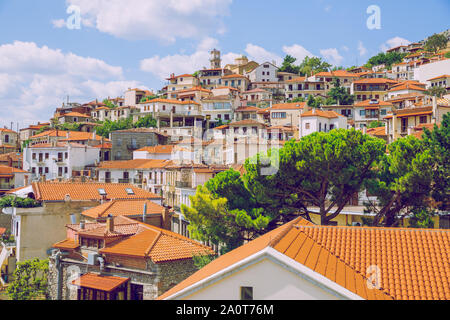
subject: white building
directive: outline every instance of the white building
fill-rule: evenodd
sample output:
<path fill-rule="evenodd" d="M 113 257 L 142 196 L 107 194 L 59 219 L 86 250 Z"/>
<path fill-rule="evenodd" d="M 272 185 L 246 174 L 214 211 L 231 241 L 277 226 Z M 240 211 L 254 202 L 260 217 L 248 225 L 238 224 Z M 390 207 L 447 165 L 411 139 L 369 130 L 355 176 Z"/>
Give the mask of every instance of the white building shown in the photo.
<path fill-rule="evenodd" d="M 302 113 L 300 117 L 299 133 L 299 137 L 301 138 L 315 132 L 328 132 L 334 129 L 347 129 L 347 118 L 333 111 L 324 111 L 313 108 L 312 110 Z"/>
<path fill-rule="evenodd" d="M 274 64 L 269 62 L 266 62 L 262 64 L 255 68 L 247 74 L 246 74 L 251 82 L 278 82 L 279 80 L 277 74 L 278 68 Z"/>
<path fill-rule="evenodd" d="M 75 172 L 80 172 L 84 171 L 86 166 L 92 166 L 99 162 L 100 158 L 100 154 L 99 149 L 91 146 L 74 143 L 53 142 L 33 145 L 24 149 L 23 160 L 23 169 L 32 173 L 32 179 L 35 180 L 43 176 L 48 180 L 52 180 L 60 178 L 65 179 L 71 178 Z"/>

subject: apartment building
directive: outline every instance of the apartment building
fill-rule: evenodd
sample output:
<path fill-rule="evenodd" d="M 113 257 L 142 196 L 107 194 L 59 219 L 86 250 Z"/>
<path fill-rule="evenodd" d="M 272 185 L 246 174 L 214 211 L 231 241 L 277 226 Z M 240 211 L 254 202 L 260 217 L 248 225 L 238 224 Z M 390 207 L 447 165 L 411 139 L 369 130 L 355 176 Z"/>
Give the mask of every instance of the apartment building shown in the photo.
<path fill-rule="evenodd" d="M 385 116 L 393 110 L 394 106 L 390 102 L 373 99 L 355 103 L 354 108 L 354 128 L 361 128 L 368 127 L 371 122 L 378 121 L 384 121 Z"/>
<path fill-rule="evenodd" d="M 176 99 L 177 97 L 177 91 L 190 89 L 198 86 L 199 84 L 199 79 L 193 75 L 191 74 L 184 74 L 176 76 L 172 73 L 170 77 L 166 79 L 168 81 L 167 88 L 167 98 L 170 99 Z"/>
<path fill-rule="evenodd" d="M 399 83 L 394 80 L 382 78 L 371 78 L 369 79 L 363 79 L 357 80 L 352 83 L 351 90 L 351 94 L 355 95 L 356 99 L 356 102 L 359 102 L 372 99 L 382 100 L 386 100 L 388 96 L 388 90 L 394 85 Z"/>
<path fill-rule="evenodd" d="M 251 82 L 278 82 L 279 80 L 277 75 L 278 69 L 278 68 L 274 63 L 266 62 L 261 64 L 249 72 L 245 74 L 244 75 L 248 77 Z"/>
<path fill-rule="evenodd" d="M 285 97 L 287 101 L 297 98 L 303 98 L 308 99 L 309 95 L 316 96 L 326 96 L 326 86 L 325 82 L 321 81 L 315 81 L 315 79 L 310 80 L 306 77 L 298 77 L 291 80 L 286 81 L 284 86 L 285 88 Z"/>
<path fill-rule="evenodd" d="M 19 134 L 16 132 L 10 129 L 6 128 L 0 128 L 0 154 L 3 154 L 12 152 L 16 152 L 20 149 L 19 146 Z"/>
<path fill-rule="evenodd" d="M 161 132 L 156 129 L 146 128 L 133 128 L 135 129 L 130 129 L 114 131 L 110 134 L 112 143 L 111 156 L 111 160 L 129 160 L 133 159 L 133 152 L 141 148 L 148 146 L 164 145 L 168 143 L 169 137 L 168 135 Z"/>
<path fill-rule="evenodd" d="M 269 117 L 271 126 L 297 126 L 299 122 L 300 116 L 306 105 L 306 102 L 298 102 L 294 103 L 290 103 L 276 104 L 266 110 L 270 113 Z"/>
<path fill-rule="evenodd" d="M 91 171 L 86 167 L 92 167 L 100 161 L 99 149 L 91 146 L 68 142 L 54 142 L 48 143 L 34 144 L 25 148 L 23 154 L 23 169 L 32 173 L 31 178 L 34 182 L 44 176 L 46 180 L 65 179 L 69 179 L 75 176 L 91 176 Z"/>
<path fill-rule="evenodd" d="M 311 110 L 304 112 L 300 115 L 299 132 L 299 137 L 301 138 L 315 132 L 328 132 L 334 129 L 347 129 L 347 118 L 333 111 L 325 111 L 312 108 Z"/>
<path fill-rule="evenodd" d="M 227 86 L 232 87 L 237 89 L 241 92 L 243 92 L 247 90 L 250 83 L 250 81 L 247 77 L 240 74 L 229 74 L 224 76 L 223 75 L 221 83 L 225 86 Z"/>

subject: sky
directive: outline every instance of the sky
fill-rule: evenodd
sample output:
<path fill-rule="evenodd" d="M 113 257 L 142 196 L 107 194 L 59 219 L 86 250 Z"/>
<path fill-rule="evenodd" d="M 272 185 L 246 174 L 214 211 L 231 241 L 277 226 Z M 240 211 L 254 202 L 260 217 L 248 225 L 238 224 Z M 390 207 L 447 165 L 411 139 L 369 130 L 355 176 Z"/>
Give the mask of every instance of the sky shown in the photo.
<path fill-rule="evenodd" d="M 156 91 L 163 87 L 170 74 L 192 73 L 209 65 L 209 50 L 216 48 L 222 51 L 222 65 L 233 62 L 236 57 L 243 55 L 260 63 L 275 61 L 279 66 L 287 54 L 296 57 L 299 64 L 306 55 L 319 57 L 334 65 L 347 67 L 364 64 L 370 57 L 395 46 L 417 41 L 450 28 L 450 1 L 443 0 L 414 1 L 360 0 L 319 0 L 315 1 L 293 0 L 76 0 L 0 0 L 0 126 L 25 127 L 33 123 L 48 121 L 56 108 L 69 98 L 71 102 L 85 103 L 97 99 L 121 96 L 129 88 L 137 87 Z M 379 8 L 379 28 L 370 27 L 375 11 L 367 11 L 371 5 Z M 79 28 L 73 28 L 77 21 L 74 16 L 79 17 Z"/>

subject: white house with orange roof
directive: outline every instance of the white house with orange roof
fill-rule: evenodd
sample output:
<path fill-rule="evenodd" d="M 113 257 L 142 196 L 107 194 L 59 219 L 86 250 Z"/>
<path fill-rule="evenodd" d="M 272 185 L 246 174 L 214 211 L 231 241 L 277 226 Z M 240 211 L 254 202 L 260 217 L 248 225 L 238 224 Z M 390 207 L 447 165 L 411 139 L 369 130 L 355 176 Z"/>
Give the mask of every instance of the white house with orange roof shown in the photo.
<path fill-rule="evenodd" d="M 445 74 L 427 80 L 429 83 L 428 88 L 439 87 L 445 88 L 448 94 L 450 91 L 450 76 L 449 74 Z"/>
<path fill-rule="evenodd" d="M 279 81 L 277 75 L 278 69 L 279 69 L 274 63 L 268 62 L 264 62 L 249 72 L 247 72 L 243 74 L 248 77 L 251 83 L 252 82 L 277 82 Z"/>
<path fill-rule="evenodd" d="M 3 165 L 0 165 L 0 196 L 6 192 L 12 189 L 16 189 L 28 185 L 31 181 L 30 177 L 31 173 L 27 171 L 17 168 L 7 166 Z"/>
<path fill-rule="evenodd" d="M 361 128 L 368 127 L 371 122 L 376 121 L 384 121 L 384 117 L 394 109 L 394 106 L 390 102 L 374 99 L 370 99 L 372 100 L 368 100 L 355 103 L 354 108 L 354 124 L 355 128 Z"/>
<path fill-rule="evenodd" d="M 311 110 L 303 112 L 300 116 L 299 125 L 299 137 L 301 138 L 315 132 L 328 132 L 334 129 L 347 129 L 347 118 L 333 111 L 324 111 L 316 108 L 312 108 Z"/>
<path fill-rule="evenodd" d="M 339 82 L 340 86 L 341 86 L 349 90 L 351 86 L 352 82 L 359 78 L 357 74 L 349 72 L 345 70 L 335 70 L 337 71 L 319 72 L 315 74 L 310 77 L 317 82 L 321 82 L 325 83 L 325 89 L 327 91 L 333 87 L 332 83 L 335 78 L 337 78 Z"/>
<path fill-rule="evenodd" d="M 442 248 L 442 243 L 447 243 L 450 231 L 428 229 L 324 226 L 316 225 L 301 218 L 298 218 L 253 240 L 219 257 L 157 298 L 161 300 L 320 300 L 450 300 L 450 288 L 447 274 L 441 271 L 450 268 L 446 250 Z M 422 244 L 418 251 L 416 243 Z"/>
<path fill-rule="evenodd" d="M 247 90 L 250 83 L 250 80 L 245 76 L 238 74 L 228 74 L 224 76 L 223 75 L 221 83 L 225 86 L 229 86 L 237 89 L 241 92 L 243 92 Z"/>
<path fill-rule="evenodd" d="M 267 110 L 270 114 L 270 122 L 271 126 L 296 126 L 299 122 L 299 117 L 306 105 L 306 102 L 297 102 L 293 103 L 289 103 L 275 104 Z"/>
<path fill-rule="evenodd" d="M 425 94 L 426 92 L 425 84 L 423 84 L 413 80 L 407 80 L 391 87 L 392 88 L 388 90 L 387 95 L 387 100 L 392 99 L 397 96 L 399 96 L 409 94 Z"/>
<path fill-rule="evenodd" d="M 325 96 L 326 90 L 326 85 L 324 81 L 319 81 L 311 76 L 310 78 L 304 77 L 297 77 L 293 79 L 286 81 L 284 85 L 285 91 L 285 98 L 289 101 L 296 98 L 303 98 L 307 99 L 310 95 L 315 96 Z"/>
<path fill-rule="evenodd" d="M 168 82 L 167 87 L 167 94 L 169 99 L 176 99 L 177 97 L 177 93 L 175 92 L 182 90 L 190 89 L 199 85 L 199 79 L 193 75 L 191 74 L 184 74 L 176 76 L 174 75 L 176 74 L 171 74 L 171 76 L 165 80 L 169 81 Z"/>
<path fill-rule="evenodd" d="M 63 179 L 69 179 L 74 176 L 91 176 L 90 170 L 86 170 L 86 166 L 94 166 L 100 159 L 99 149 L 91 146 L 70 142 L 58 142 L 54 141 L 50 143 L 45 143 L 35 144 L 25 148 L 23 154 L 23 169 L 32 173 L 32 179 L 35 181 L 44 176 L 46 180 Z"/>

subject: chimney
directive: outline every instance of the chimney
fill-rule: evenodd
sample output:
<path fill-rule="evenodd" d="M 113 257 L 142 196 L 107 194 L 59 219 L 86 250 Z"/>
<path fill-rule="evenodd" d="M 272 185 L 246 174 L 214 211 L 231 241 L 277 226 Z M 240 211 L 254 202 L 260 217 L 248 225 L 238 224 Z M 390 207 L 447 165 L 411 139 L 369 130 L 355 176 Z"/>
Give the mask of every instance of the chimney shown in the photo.
<path fill-rule="evenodd" d="M 162 210 L 162 228 L 170 231 L 171 229 L 171 211 L 170 213 L 168 207 L 164 206 Z"/>
<path fill-rule="evenodd" d="M 437 103 L 436 96 L 433 96 L 432 99 L 432 117 L 431 122 L 435 124 L 436 123 L 438 122 L 438 114 Z"/>
<path fill-rule="evenodd" d="M 145 201 L 143 211 L 142 220 L 145 224 L 146 221 L 147 211 L 147 204 Z"/>
<path fill-rule="evenodd" d="M 114 223 L 113 216 L 110 214 L 109 214 L 106 221 L 106 231 L 111 233 L 114 232 Z"/>

